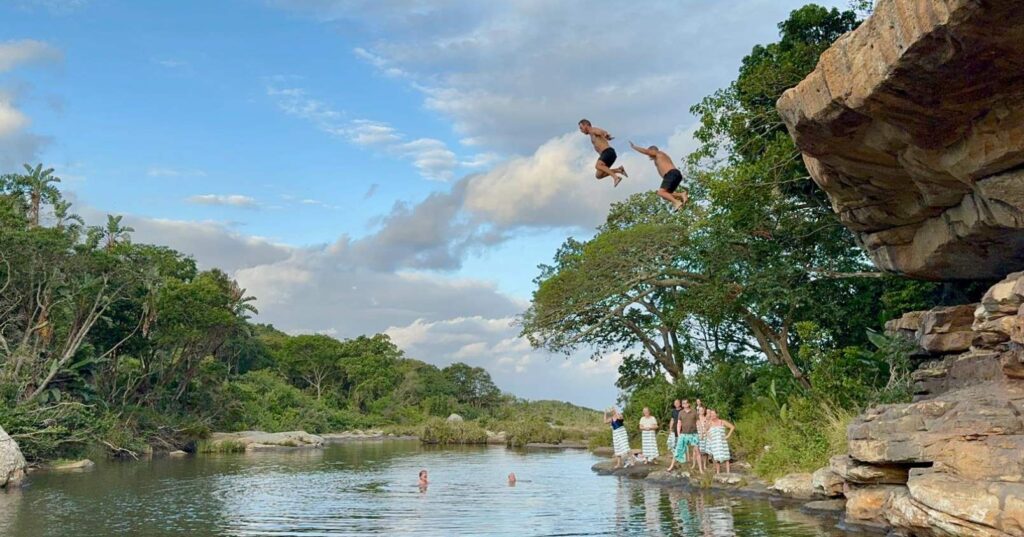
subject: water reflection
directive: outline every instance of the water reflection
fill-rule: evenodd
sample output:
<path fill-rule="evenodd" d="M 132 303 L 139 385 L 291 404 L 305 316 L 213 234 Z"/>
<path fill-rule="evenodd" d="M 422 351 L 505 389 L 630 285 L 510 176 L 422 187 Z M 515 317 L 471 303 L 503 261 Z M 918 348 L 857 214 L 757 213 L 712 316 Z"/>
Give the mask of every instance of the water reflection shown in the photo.
<path fill-rule="evenodd" d="M 830 521 L 802 513 L 797 506 L 773 507 L 767 502 L 755 502 L 701 492 L 689 492 L 676 489 L 666 489 L 642 483 L 623 480 L 619 482 L 619 491 L 630 499 L 629 507 L 618 512 L 618 534 L 645 535 L 656 537 L 678 536 L 689 537 L 730 537 L 738 535 L 757 537 L 784 536 L 795 537 L 823 537 L 843 535 Z"/>

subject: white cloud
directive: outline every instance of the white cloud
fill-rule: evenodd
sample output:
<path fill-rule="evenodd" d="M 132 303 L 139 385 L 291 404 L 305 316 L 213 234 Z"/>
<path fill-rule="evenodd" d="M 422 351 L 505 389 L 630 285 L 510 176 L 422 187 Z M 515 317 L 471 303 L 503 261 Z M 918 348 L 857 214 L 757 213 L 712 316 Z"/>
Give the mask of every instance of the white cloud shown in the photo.
<path fill-rule="evenodd" d="M 185 200 L 191 203 L 205 205 L 209 205 L 230 206 L 248 208 L 256 208 L 258 204 L 255 199 L 249 196 L 234 194 L 224 195 L 208 194 L 190 196 Z"/>
<path fill-rule="evenodd" d="M 31 118 L 20 109 L 17 97 L 24 97 L 24 90 L 20 95 L 13 91 L 0 87 L 0 170 L 9 170 L 20 168 L 21 163 L 34 161 L 42 147 L 48 142 L 49 138 L 30 132 Z M 63 56 L 60 50 L 47 43 L 34 40 L 27 39 L 0 42 L 0 73 L 5 73 L 26 65 L 54 63 L 61 61 Z"/>
<path fill-rule="evenodd" d="M 452 179 L 459 162 L 455 154 L 443 141 L 432 138 L 422 138 L 406 141 L 405 135 L 387 123 L 365 119 L 345 120 L 345 115 L 324 102 L 310 97 L 302 88 L 277 88 L 267 87 L 267 94 L 276 100 L 278 108 L 288 114 L 309 121 L 322 131 L 334 136 L 341 137 L 356 145 L 370 147 L 412 162 L 423 177 L 443 181 Z"/>
<path fill-rule="evenodd" d="M 0 73 L 10 71 L 21 65 L 44 62 L 60 62 L 63 58 L 63 53 L 55 47 L 47 43 L 29 39 L 0 42 Z"/>
<path fill-rule="evenodd" d="M 364 36 L 352 53 L 387 76 L 396 77 L 422 93 L 425 106 L 448 117 L 464 139 L 499 151 L 522 153 L 572 127 L 584 116 L 612 130 L 640 138 L 664 139 L 679 125 L 691 124 L 688 108 L 733 78 L 741 58 L 756 44 L 776 39 L 776 24 L 805 2 L 798 0 L 681 0 L 674 2 L 650 2 L 622 17 L 623 5 L 612 0 L 594 0 L 473 2 L 463 1 L 373 2 L 366 0 L 271 0 L 275 5 L 311 16 L 320 21 L 350 30 L 347 34 Z M 594 25 L 603 15 L 615 19 L 609 30 Z M 821 4 L 846 8 L 848 0 L 821 0 Z"/>
<path fill-rule="evenodd" d="M 30 122 L 29 118 L 23 113 L 15 107 L 11 99 L 0 93 L 0 137 L 6 137 L 26 127 Z"/>

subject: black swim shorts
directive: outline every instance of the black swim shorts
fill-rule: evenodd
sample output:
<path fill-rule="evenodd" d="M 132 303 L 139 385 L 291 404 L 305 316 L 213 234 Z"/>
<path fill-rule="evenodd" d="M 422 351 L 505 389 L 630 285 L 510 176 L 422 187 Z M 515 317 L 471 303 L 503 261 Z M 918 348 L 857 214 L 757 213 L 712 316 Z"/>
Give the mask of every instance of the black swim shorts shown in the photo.
<path fill-rule="evenodd" d="M 682 173 L 677 169 L 672 169 L 663 176 L 663 180 L 660 186 L 660 188 L 665 190 L 670 193 L 674 193 L 679 186 L 682 180 Z"/>
<path fill-rule="evenodd" d="M 601 152 L 598 160 L 604 163 L 606 166 L 611 167 L 617 159 L 617 155 L 615 151 L 612 147 L 608 147 Z"/>

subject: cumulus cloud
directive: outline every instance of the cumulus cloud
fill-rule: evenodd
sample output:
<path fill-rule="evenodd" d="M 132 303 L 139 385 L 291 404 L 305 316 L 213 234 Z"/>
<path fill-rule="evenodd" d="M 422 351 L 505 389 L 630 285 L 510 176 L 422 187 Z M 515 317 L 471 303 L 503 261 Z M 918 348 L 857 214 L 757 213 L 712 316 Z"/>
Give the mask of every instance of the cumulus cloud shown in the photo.
<path fill-rule="evenodd" d="M 205 205 L 230 206 L 246 208 L 256 208 L 258 204 L 255 199 L 249 196 L 234 194 L 222 195 L 214 194 L 193 195 L 186 199 L 189 203 Z"/>
<path fill-rule="evenodd" d="M 31 118 L 23 112 L 19 105 L 19 97 L 24 98 L 24 91 L 18 92 L 0 86 L 0 170 L 9 170 L 20 167 L 21 163 L 35 160 L 42 147 L 48 142 L 50 138 L 30 132 Z M 61 61 L 63 56 L 60 50 L 47 43 L 34 40 L 26 39 L 0 42 L 0 73 L 10 72 L 20 67 L 36 64 L 49 64 Z"/>

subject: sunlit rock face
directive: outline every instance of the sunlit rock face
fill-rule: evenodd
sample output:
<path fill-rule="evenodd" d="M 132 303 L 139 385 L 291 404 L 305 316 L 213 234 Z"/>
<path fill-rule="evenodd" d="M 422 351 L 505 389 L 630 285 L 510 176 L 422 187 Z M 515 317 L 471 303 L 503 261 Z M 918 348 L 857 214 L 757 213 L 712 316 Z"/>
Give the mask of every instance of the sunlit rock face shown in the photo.
<path fill-rule="evenodd" d="M 827 193 L 842 222 L 851 229 L 879 268 L 923 279 L 1000 279 L 978 303 L 908 313 L 886 324 L 887 333 L 912 341 L 914 403 L 875 406 L 853 420 L 848 430 L 849 453 L 814 474 L 818 494 L 845 495 L 847 523 L 894 529 L 901 535 L 1024 536 L 1024 83 L 1024 0 L 879 0 L 872 15 L 861 27 L 838 40 L 822 57 L 815 71 L 780 99 L 778 106 L 815 182 Z"/>
<path fill-rule="evenodd" d="M 1024 266 L 1024 2 L 1017 0 L 879 0 L 872 15 L 862 26 L 838 40 L 822 57 L 815 71 L 778 101 L 778 108 L 804 158 L 813 180 L 827 192 L 843 223 L 854 232 L 879 268 L 926 280 L 997 278 Z"/>

